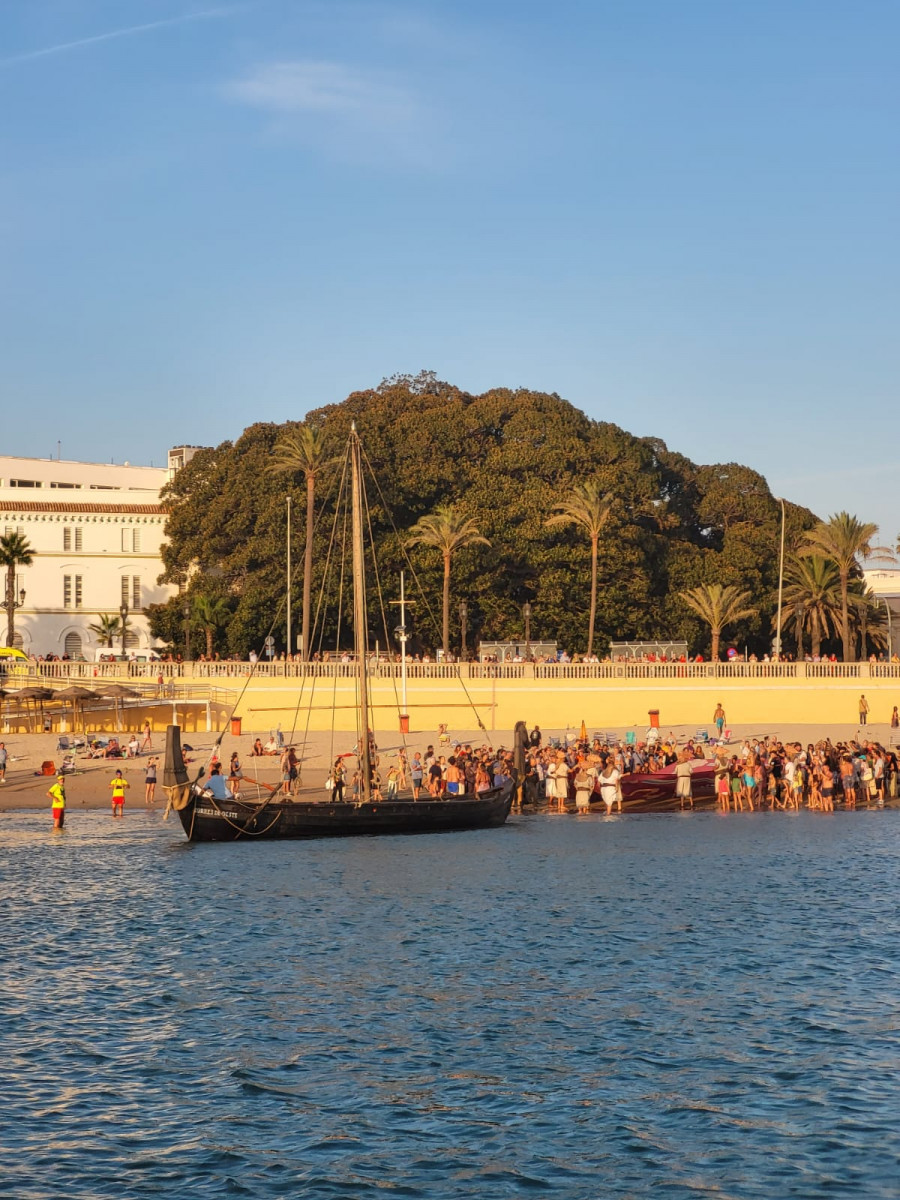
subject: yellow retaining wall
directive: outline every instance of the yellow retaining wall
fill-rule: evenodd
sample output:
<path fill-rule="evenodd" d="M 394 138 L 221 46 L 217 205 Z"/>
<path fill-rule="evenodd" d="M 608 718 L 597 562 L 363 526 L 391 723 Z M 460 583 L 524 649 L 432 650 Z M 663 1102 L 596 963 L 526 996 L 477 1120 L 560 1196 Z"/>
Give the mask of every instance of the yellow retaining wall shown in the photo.
<path fill-rule="evenodd" d="M 649 709 L 659 709 L 662 728 L 690 725 L 709 727 L 718 701 L 724 705 L 729 725 L 757 725 L 771 729 L 794 724 L 856 724 L 858 698 L 863 691 L 870 702 L 870 724 L 888 723 L 894 703 L 900 704 L 900 679 L 731 679 L 516 679 L 466 679 L 465 690 L 456 679 L 417 679 L 408 681 L 410 729 L 436 731 L 439 722 L 458 730 L 473 730 L 477 725 L 467 693 L 488 730 L 511 730 L 518 719 L 551 730 L 576 727 L 584 720 L 591 731 L 622 727 L 647 728 Z M 242 718 L 244 733 L 264 733 L 281 725 L 283 731 L 355 731 L 356 688 L 354 680 L 321 678 L 304 682 L 281 678 L 254 678 L 238 703 L 235 715 Z M 400 686 L 389 679 L 372 679 L 370 686 L 375 730 L 397 732 Z M 139 729 L 147 718 L 158 731 L 172 720 L 172 703 L 166 702 L 124 708 L 120 730 Z M 203 732 L 207 725 L 206 703 L 194 698 L 190 703 L 175 701 L 179 722 L 186 731 Z M 85 715 L 89 731 L 116 732 L 117 724 L 113 708 Z M 29 717 L 12 719 L 3 712 L 6 733 L 23 733 L 42 728 Z M 210 728 L 219 729 L 231 714 L 218 700 L 210 702 Z M 208 692 L 210 680 L 199 676 L 178 681 L 196 697 Z M 71 712 L 53 704 L 53 732 L 59 732 L 61 717 L 72 732 Z M 228 680 L 238 697 L 243 680 Z"/>
<path fill-rule="evenodd" d="M 578 725 L 584 719 L 591 731 L 622 726 L 647 727 L 649 709 L 660 709 L 662 726 L 709 726 L 718 701 L 724 705 L 729 725 L 845 724 L 857 722 L 859 696 L 864 691 L 870 704 L 870 723 L 888 722 L 893 705 L 900 702 L 900 680 L 882 679 L 848 680 L 839 679 L 781 680 L 754 679 L 684 680 L 499 679 L 466 681 L 466 690 L 487 729 L 510 730 L 519 718 L 551 730 Z M 307 707 L 311 705 L 308 728 L 315 732 L 332 728 L 332 704 L 336 705 L 334 728 L 344 731 L 355 730 L 355 687 L 352 679 L 317 680 L 314 690 L 308 680 L 298 713 L 296 709 L 298 691 L 291 680 L 254 680 L 236 709 L 247 730 L 266 730 L 281 725 L 284 730 L 307 728 Z M 408 690 L 411 729 L 433 730 L 441 721 L 456 729 L 473 729 L 476 724 L 464 690 L 456 680 L 410 680 Z M 373 680 L 370 685 L 375 729 L 397 730 L 399 683 L 396 692 L 392 680 Z"/>

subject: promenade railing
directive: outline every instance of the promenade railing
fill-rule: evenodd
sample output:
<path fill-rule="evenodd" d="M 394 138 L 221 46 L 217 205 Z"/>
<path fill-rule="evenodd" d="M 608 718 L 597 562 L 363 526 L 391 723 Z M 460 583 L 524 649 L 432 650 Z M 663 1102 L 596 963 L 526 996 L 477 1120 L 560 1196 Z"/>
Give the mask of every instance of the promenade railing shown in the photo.
<path fill-rule="evenodd" d="M 731 662 L 648 663 L 644 662 L 566 663 L 407 663 L 407 675 L 410 680 L 531 680 L 547 682 L 554 680 L 595 680 L 599 682 L 682 680 L 686 681 L 723 680 L 835 680 L 900 679 L 900 663 L 838 662 Z M 357 674 L 354 662 L 335 661 L 307 663 L 275 661 L 271 662 L 224 661 L 176 663 L 158 662 L 32 662 L 8 668 L 5 678 L 19 686 L 26 677 L 32 682 L 44 681 L 50 686 L 79 681 L 87 686 L 108 680 L 128 681 L 134 687 L 161 688 L 184 679 L 228 681 L 236 688 L 251 674 L 260 679 L 300 680 L 304 678 L 351 679 Z M 398 662 L 372 659 L 368 665 L 370 678 L 399 680 L 402 666 Z"/>

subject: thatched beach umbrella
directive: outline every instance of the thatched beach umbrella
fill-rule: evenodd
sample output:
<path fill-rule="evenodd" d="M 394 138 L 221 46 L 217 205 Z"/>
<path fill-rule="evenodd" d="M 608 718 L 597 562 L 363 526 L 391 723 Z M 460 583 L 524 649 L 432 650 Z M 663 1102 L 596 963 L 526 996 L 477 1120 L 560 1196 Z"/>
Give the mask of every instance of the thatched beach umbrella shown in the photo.
<path fill-rule="evenodd" d="M 100 685 L 96 690 L 97 695 L 113 698 L 115 703 L 117 729 L 120 725 L 119 714 L 119 699 L 134 698 L 139 697 L 141 693 L 124 685 L 112 683 Z"/>
<path fill-rule="evenodd" d="M 43 710 L 43 701 L 53 697 L 53 690 L 48 688 L 37 686 L 33 686 L 22 689 L 10 694 L 20 700 L 32 700 L 34 704 L 34 717 L 37 717 L 38 702 Z"/>
<path fill-rule="evenodd" d="M 82 732 L 85 732 L 84 713 L 83 701 L 87 699 L 93 699 L 97 696 L 93 690 L 79 685 L 72 685 L 55 692 L 55 698 L 67 699 L 72 701 L 73 717 L 73 731 L 77 726 L 77 719 L 78 701 L 82 701 L 81 709 L 82 721 Z"/>

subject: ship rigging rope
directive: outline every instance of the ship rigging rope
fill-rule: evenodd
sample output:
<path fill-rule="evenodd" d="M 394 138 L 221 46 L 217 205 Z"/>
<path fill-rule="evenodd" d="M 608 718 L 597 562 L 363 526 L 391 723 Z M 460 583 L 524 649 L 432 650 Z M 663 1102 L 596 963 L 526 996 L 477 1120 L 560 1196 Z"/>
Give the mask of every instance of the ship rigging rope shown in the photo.
<path fill-rule="evenodd" d="M 363 457 L 378 491 L 379 496 L 399 545 L 405 561 L 409 567 L 415 583 L 432 623 L 436 634 L 439 630 L 437 620 L 422 586 L 417 573 L 406 551 L 406 546 L 393 519 L 392 511 L 388 505 L 365 449 L 361 446 L 361 453 Z M 461 675 L 457 672 L 457 678 L 463 690 L 480 730 L 486 733 L 487 731 L 468 689 Z"/>
<path fill-rule="evenodd" d="M 260 662 L 259 656 L 256 662 L 251 664 L 249 671 L 235 701 L 217 732 L 217 736 L 208 756 L 201 763 L 194 778 L 192 786 L 197 785 L 220 748 L 225 731 L 234 713 L 238 708 L 257 672 Z M 274 616 L 267 632 L 267 637 L 272 635 L 274 630 L 279 623 L 286 606 L 287 596 L 283 595 L 278 604 Z M 301 568 L 298 562 L 290 582 L 292 585 Z M 262 810 L 272 799 L 271 795 L 263 801 L 258 811 Z M 339 484 L 337 479 L 326 499 L 330 500 L 331 494 Z M 301 683 L 301 697 L 303 688 L 303 683 Z M 257 789 L 259 787 L 257 772 Z M 302 680 L 305 681 L 305 672 Z M 308 648 L 304 648 L 305 654 Z M 314 526 L 314 531 L 318 522 Z"/>

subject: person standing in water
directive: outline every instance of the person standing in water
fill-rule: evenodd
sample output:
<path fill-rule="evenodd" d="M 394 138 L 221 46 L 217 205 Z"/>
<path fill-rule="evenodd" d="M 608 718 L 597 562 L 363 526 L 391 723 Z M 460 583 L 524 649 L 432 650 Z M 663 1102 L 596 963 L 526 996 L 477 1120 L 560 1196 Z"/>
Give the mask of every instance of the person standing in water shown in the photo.
<path fill-rule="evenodd" d="M 114 819 L 117 817 L 124 818 L 124 806 L 125 790 L 131 786 L 123 776 L 121 769 L 117 769 L 115 775 L 109 785 L 111 789 L 112 799 L 112 815 Z"/>
<path fill-rule="evenodd" d="M 65 776 L 59 775 L 56 782 L 48 791 L 47 795 L 51 798 L 52 808 L 53 828 L 62 830 L 64 825 L 66 800 L 65 791 Z"/>
<path fill-rule="evenodd" d="M 152 756 L 145 768 L 145 800 L 148 807 L 153 806 L 155 795 L 155 789 L 157 782 L 157 759 Z"/>

